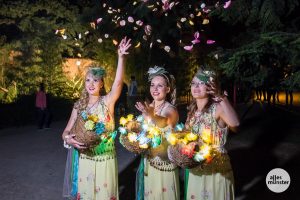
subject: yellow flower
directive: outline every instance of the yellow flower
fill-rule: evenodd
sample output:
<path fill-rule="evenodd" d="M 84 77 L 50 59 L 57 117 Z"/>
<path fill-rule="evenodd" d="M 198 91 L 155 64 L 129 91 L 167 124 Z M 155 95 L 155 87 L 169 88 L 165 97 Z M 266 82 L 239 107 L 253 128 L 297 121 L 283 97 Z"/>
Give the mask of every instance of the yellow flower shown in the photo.
<path fill-rule="evenodd" d="M 84 126 L 86 129 L 87 130 L 93 130 L 95 126 L 95 123 L 93 121 L 89 120 L 87 121 L 86 121 Z"/>
<path fill-rule="evenodd" d="M 127 120 L 130 121 L 132 121 L 134 117 L 134 115 L 132 114 L 128 114 L 127 116 Z"/>
<path fill-rule="evenodd" d="M 195 141 L 198 137 L 196 134 L 192 133 L 188 133 L 185 137 L 188 141 Z"/>
<path fill-rule="evenodd" d="M 121 117 L 120 120 L 120 124 L 124 126 L 125 126 L 126 122 L 127 124 L 127 119 L 123 117 Z"/>
<path fill-rule="evenodd" d="M 137 135 L 134 133 L 129 133 L 128 136 L 129 141 L 132 142 L 136 142 L 137 140 Z"/>
<path fill-rule="evenodd" d="M 148 148 L 148 144 L 143 144 L 138 146 L 141 148 L 147 149 Z"/>
<path fill-rule="evenodd" d="M 98 120 L 99 120 L 97 115 L 89 115 L 88 118 L 88 120 L 90 120 L 94 122 L 98 122 Z"/>

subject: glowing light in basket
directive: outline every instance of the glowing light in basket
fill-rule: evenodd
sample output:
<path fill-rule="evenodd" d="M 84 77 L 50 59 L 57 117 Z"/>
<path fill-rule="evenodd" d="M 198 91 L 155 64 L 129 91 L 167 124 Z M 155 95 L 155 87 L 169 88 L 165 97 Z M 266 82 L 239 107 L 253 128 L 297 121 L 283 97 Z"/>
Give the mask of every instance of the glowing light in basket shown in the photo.
<path fill-rule="evenodd" d="M 142 115 L 139 116 L 135 118 L 132 114 L 130 114 L 126 117 L 121 117 L 120 119 L 120 123 L 121 127 L 119 127 L 119 132 L 123 135 L 124 135 L 128 138 L 129 142 L 133 143 L 138 142 L 139 147 L 142 148 L 154 148 L 158 147 L 161 143 L 162 139 L 162 134 L 161 130 L 152 123 L 151 120 L 145 120 Z"/>

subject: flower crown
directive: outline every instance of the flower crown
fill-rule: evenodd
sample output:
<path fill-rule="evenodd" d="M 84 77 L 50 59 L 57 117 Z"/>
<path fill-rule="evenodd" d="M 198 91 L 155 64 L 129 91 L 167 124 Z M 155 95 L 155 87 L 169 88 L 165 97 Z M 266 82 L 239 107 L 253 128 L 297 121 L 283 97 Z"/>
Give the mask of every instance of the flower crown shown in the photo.
<path fill-rule="evenodd" d="M 196 74 L 196 76 L 199 80 L 204 82 L 207 83 L 209 82 L 207 81 L 211 80 L 209 79 L 215 76 L 215 72 L 207 70 L 199 72 Z"/>
<path fill-rule="evenodd" d="M 95 77 L 99 78 L 103 78 L 106 74 L 106 72 L 104 68 L 99 66 L 95 63 L 94 63 L 92 64 L 91 64 L 88 70 L 88 72 L 89 72 Z"/>
<path fill-rule="evenodd" d="M 149 68 L 148 73 L 147 71 L 148 75 L 148 81 L 150 81 L 156 76 L 160 75 L 166 77 L 169 82 L 169 78 L 167 76 L 168 73 L 163 67 L 155 66 L 153 68 Z"/>

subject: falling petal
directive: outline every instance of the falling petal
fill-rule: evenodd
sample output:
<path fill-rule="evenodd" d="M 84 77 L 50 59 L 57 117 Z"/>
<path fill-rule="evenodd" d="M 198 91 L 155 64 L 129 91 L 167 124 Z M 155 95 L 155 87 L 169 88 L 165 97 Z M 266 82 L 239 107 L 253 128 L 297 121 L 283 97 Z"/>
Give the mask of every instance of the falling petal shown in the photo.
<path fill-rule="evenodd" d="M 202 3 L 200 7 L 203 9 L 204 7 L 205 9 L 206 4 L 204 3 Z"/>
<path fill-rule="evenodd" d="M 106 3 L 103 3 L 103 8 L 107 7 L 106 6 Z"/>
<path fill-rule="evenodd" d="M 81 39 L 82 37 L 81 33 L 79 33 L 78 38 Z"/>
<path fill-rule="evenodd" d="M 211 9 L 205 8 L 204 7 L 203 12 L 208 13 L 212 10 L 209 10 Z"/>
<path fill-rule="evenodd" d="M 194 33 L 194 38 L 197 39 L 200 37 L 200 33 L 198 31 Z"/>
<path fill-rule="evenodd" d="M 204 25 L 209 24 L 209 20 L 208 19 L 204 19 L 202 23 Z"/>
<path fill-rule="evenodd" d="M 89 34 L 89 31 L 87 31 L 84 33 L 85 35 Z"/>
<path fill-rule="evenodd" d="M 188 51 L 191 51 L 193 49 L 193 45 L 189 45 L 191 46 L 184 46 L 184 49 Z"/>
<path fill-rule="evenodd" d="M 141 43 L 139 41 L 137 45 L 135 45 L 135 49 L 136 48 L 140 47 Z"/>
<path fill-rule="evenodd" d="M 151 49 L 153 45 L 153 44 L 151 41 L 150 46 Z"/>
<path fill-rule="evenodd" d="M 182 19 L 179 21 L 184 22 L 188 19 L 184 18 L 180 18 Z"/>
<path fill-rule="evenodd" d="M 163 14 L 167 17 L 168 15 L 168 13 Z"/>
<path fill-rule="evenodd" d="M 138 28 L 137 27 L 133 27 L 134 30 L 138 30 Z"/>
<path fill-rule="evenodd" d="M 55 34 L 58 34 L 59 30 L 57 30 L 56 29 Z"/>
<path fill-rule="evenodd" d="M 96 21 L 97 25 L 98 24 L 102 21 L 102 18 L 98 18 Z"/>
<path fill-rule="evenodd" d="M 189 24 L 193 26 L 194 24 L 195 23 L 191 20 L 189 20 Z"/>
<path fill-rule="evenodd" d="M 182 43 L 182 40 L 179 40 L 179 43 Z"/>
<path fill-rule="evenodd" d="M 226 9 L 231 5 L 231 0 L 228 1 L 224 3 L 226 4 L 223 6 L 225 10 Z"/>
<path fill-rule="evenodd" d="M 134 21 L 133 17 L 129 16 L 128 18 L 128 22 L 133 23 Z"/>
<path fill-rule="evenodd" d="M 104 42 L 103 41 L 102 38 L 99 38 L 98 41 L 100 43 Z"/>
<path fill-rule="evenodd" d="M 169 46 L 165 46 L 164 49 L 166 52 L 170 52 L 170 47 Z"/>
<path fill-rule="evenodd" d="M 152 27 L 150 25 L 146 25 L 144 28 L 144 30 L 146 34 L 147 35 L 151 35 L 152 29 Z"/>
<path fill-rule="evenodd" d="M 144 23 L 140 20 L 136 21 L 136 23 L 138 26 L 142 26 L 143 24 Z"/>
<path fill-rule="evenodd" d="M 172 8 L 175 4 L 173 1 L 171 4 L 170 2 L 169 9 L 173 9 Z"/>
<path fill-rule="evenodd" d="M 155 8 L 152 10 L 154 12 L 158 10 L 159 9 Z"/>
<path fill-rule="evenodd" d="M 112 39 L 113 43 L 115 46 L 118 45 L 118 41 L 117 41 L 113 39 L 113 41 Z"/>
<path fill-rule="evenodd" d="M 216 42 L 213 40 L 207 40 L 207 42 L 205 43 L 210 44 L 214 44 Z"/>
<path fill-rule="evenodd" d="M 143 35 L 143 39 L 147 41 L 147 36 L 145 35 Z"/>
<path fill-rule="evenodd" d="M 159 39 L 157 39 L 157 42 L 159 43 L 163 42 Z"/>
<path fill-rule="evenodd" d="M 80 60 L 77 60 L 76 63 L 77 66 L 80 66 L 81 62 Z"/>
<path fill-rule="evenodd" d="M 194 14 L 190 14 L 190 17 L 193 18 L 194 18 Z"/>
<path fill-rule="evenodd" d="M 180 23 L 177 22 L 177 27 L 181 29 L 182 28 L 180 24 Z"/>
<path fill-rule="evenodd" d="M 93 29 L 96 29 L 96 24 L 93 22 L 91 22 L 90 25 Z"/>
<path fill-rule="evenodd" d="M 79 57 L 81 57 L 81 54 L 79 53 L 76 55 Z"/>
<path fill-rule="evenodd" d="M 150 5 L 146 7 L 150 8 L 153 8 L 155 6 L 153 5 Z"/>
<path fill-rule="evenodd" d="M 214 56 L 217 60 L 219 58 L 218 54 L 215 54 Z"/>
<path fill-rule="evenodd" d="M 120 26 L 125 26 L 126 22 L 125 20 L 121 20 L 120 22 Z"/>
<path fill-rule="evenodd" d="M 198 16 L 198 17 L 202 15 L 203 14 L 199 11 L 196 16 Z"/>
<path fill-rule="evenodd" d="M 194 44 L 200 43 L 200 40 L 196 39 L 192 40 L 194 41 L 190 41 Z"/>
<path fill-rule="evenodd" d="M 78 44 L 76 41 L 75 46 L 79 46 L 79 42 Z"/>
<path fill-rule="evenodd" d="M 62 35 L 63 40 L 64 39 L 67 39 L 67 36 L 66 35 Z"/>
<path fill-rule="evenodd" d="M 114 13 L 111 11 L 113 10 L 111 10 L 106 11 L 110 14 Z"/>
<path fill-rule="evenodd" d="M 109 34 L 105 34 L 104 37 L 107 38 L 109 37 Z"/>

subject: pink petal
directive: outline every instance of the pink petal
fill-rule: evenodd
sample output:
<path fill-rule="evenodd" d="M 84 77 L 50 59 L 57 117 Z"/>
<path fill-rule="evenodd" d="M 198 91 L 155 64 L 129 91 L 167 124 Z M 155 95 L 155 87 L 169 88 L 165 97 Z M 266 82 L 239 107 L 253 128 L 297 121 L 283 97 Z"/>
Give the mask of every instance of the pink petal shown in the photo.
<path fill-rule="evenodd" d="M 126 22 L 125 20 L 121 20 L 120 22 L 120 26 L 125 26 Z"/>
<path fill-rule="evenodd" d="M 194 41 L 190 41 L 194 44 L 200 43 L 200 40 L 196 39 L 192 40 Z"/>
<path fill-rule="evenodd" d="M 214 44 L 216 42 L 213 40 L 207 40 L 207 42 L 205 43 L 210 44 Z"/>
<path fill-rule="evenodd" d="M 133 17 L 129 16 L 128 18 L 128 22 L 133 23 L 134 21 Z"/>
<path fill-rule="evenodd" d="M 96 22 L 97 22 L 98 25 L 102 20 L 102 18 L 98 18 Z"/>
<path fill-rule="evenodd" d="M 184 46 L 184 49 L 188 51 L 191 51 L 193 49 L 193 45 L 189 46 Z"/>
<path fill-rule="evenodd" d="M 200 35 L 198 31 L 194 33 L 194 38 L 197 39 L 198 39 Z"/>
<path fill-rule="evenodd" d="M 226 9 L 231 5 L 231 0 L 228 1 L 224 3 L 226 4 L 223 6 L 225 10 Z"/>

